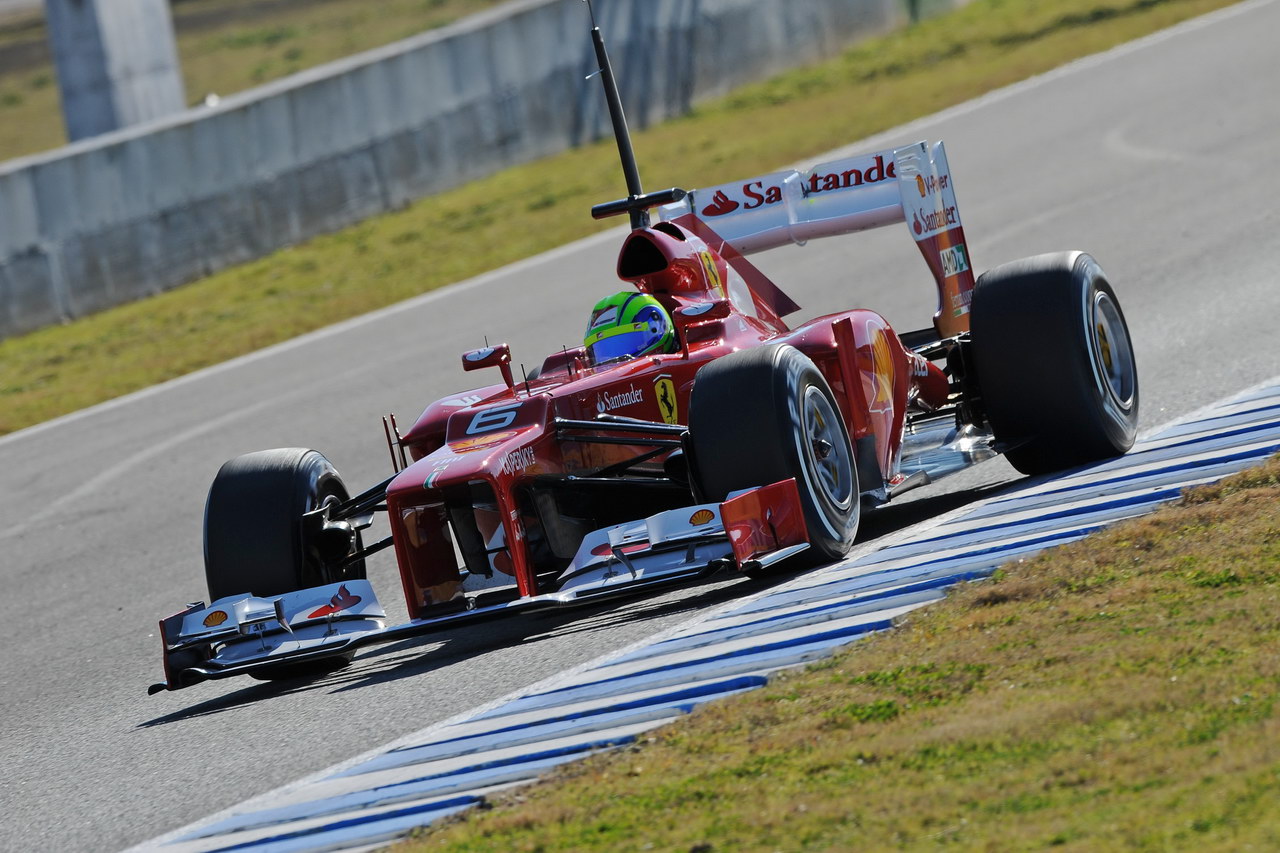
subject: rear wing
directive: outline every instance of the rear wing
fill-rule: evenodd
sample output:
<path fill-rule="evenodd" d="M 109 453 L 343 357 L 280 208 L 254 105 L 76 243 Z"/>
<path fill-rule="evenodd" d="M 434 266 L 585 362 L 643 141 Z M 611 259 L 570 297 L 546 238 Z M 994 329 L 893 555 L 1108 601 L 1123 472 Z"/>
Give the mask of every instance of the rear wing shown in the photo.
<path fill-rule="evenodd" d="M 943 143 L 922 142 L 900 148 L 821 164 L 804 173 L 789 170 L 691 192 L 681 200 L 655 209 L 657 219 L 672 221 L 691 216 L 706 224 L 722 239 L 744 255 L 792 243 L 802 245 L 809 239 L 851 233 L 905 221 L 936 281 L 939 301 L 933 324 L 943 338 L 967 332 L 974 280 Z"/>

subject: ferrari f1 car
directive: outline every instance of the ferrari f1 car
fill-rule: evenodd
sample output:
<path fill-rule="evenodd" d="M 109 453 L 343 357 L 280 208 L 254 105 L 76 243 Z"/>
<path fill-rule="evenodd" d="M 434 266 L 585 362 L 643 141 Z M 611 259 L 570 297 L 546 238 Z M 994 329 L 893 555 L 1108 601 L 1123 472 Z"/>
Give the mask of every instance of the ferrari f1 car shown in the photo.
<path fill-rule="evenodd" d="M 152 692 L 240 674 L 265 678 L 297 676 L 341 666 L 363 644 L 388 642 L 503 613 L 562 605 L 726 571 L 757 575 L 779 563 L 838 561 L 854 542 L 862 510 L 1002 452 L 1022 473 L 1041 474 L 1124 453 L 1134 441 L 1139 395 L 1133 351 L 1121 306 L 1103 270 L 1087 253 L 1067 252 L 1022 259 L 974 277 L 944 147 L 924 142 L 816 166 L 808 172 L 784 171 L 706 189 L 643 193 L 599 29 L 592 31 L 627 181 L 628 197 L 593 208 L 596 217 L 626 214 L 632 221 L 617 262 L 617 276 L 660 306 L 669 324 L 670 346 L 633 357 L 575 349 L 553 352 L 531 376 L 516 381 L 506 344 L 464 353 L 463 370 L 495 370 L 501 381 L 431 403 L 407 432 L 384 421 L 394 472 L 384 481 L 353 496 L 331 463 L 315 450 L 279 448 L 227 461 L 212 483 L 206 508 L 204 557 L 209 599 L 161 621 L 165 678 Z M 930 326 L 900 333 L 870 309 L 819 316 L 792 329 L 782 319 L 798 307 L 745 256 L 773 247 L 903 222 L 931 272 L 940 301 Z M 410 620 L 390 628 L 364 569 L 367 557 L 394 548 Z M 378 513 L 385 514 L 391 535 L 373 543 L 364 539 Z"/>

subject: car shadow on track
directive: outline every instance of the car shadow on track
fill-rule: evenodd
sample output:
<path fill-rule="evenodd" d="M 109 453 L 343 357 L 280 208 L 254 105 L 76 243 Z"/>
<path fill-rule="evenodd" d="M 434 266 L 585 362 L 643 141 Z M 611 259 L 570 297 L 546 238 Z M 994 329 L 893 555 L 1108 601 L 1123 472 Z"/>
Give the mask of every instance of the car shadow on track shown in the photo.
<path fill-rule="evenodd" d="M 685 613 L 692 614 L 767 590 L 804 575 L 809 569 L 785 569 L 764 578 L 748 579 L 726 572 L 691 583 L 669 588 L 670 592 L 639 592 L 634 596 L 477 623 L 456 634 L 441 631 L 363 650 L 351 666 L 317 678 L 261 682 L 137 724 L 139 729 L 161 726 L 230 711 L 246 706 L 314 691 L 333 693 L 362 689 L 440 670 L 515 646 L 525 646 L 551 639 L 595 633 L 605 636 L 616 626 L 661 620 Z M 1010 485 L 1006 482 L 936 495 L 928 495 L 888 505 L 863 515 L 858 542 L 863 547 L 903 529 L 986 498 Z M 606 640 L 601 649 L 614 648 Z"/>

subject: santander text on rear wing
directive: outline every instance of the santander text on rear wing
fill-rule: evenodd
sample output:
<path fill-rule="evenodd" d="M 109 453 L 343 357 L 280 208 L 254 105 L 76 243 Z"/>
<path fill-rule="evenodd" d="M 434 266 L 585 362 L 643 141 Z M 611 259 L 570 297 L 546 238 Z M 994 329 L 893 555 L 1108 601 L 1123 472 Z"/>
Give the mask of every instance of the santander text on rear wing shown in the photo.
<path fill-rule="evenodd" d="M 693 191 L 680 201 L 660 207 L 656 215 L 666 222 L 695 216 L 743 255 L 791 243 L 803 245 L 809 239 L 850 233 L 905 221 L 936 281 L 940 300 L 934 326 L 944 338 L 967 331 L 974 280 L 943 143 L 922 143 L 821 164 L 806 172 L 782 171 L 741 181 Z"/>

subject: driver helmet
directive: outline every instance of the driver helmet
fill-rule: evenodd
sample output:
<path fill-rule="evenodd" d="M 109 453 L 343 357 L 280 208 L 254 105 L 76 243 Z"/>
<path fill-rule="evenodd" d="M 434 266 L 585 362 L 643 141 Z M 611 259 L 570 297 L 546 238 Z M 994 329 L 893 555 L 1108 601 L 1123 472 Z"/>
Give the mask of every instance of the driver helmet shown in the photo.
<path fill-rule="evenodd" d="M 620 292 L 602 300 L 593 307 L 584 341 L 589 362 L 594 365 L 620 359 L 658 352 L 669 353 L 675 350 L 675 337 L 670 316 L 658 300 L 648 294 L 633 292 Z"/>

